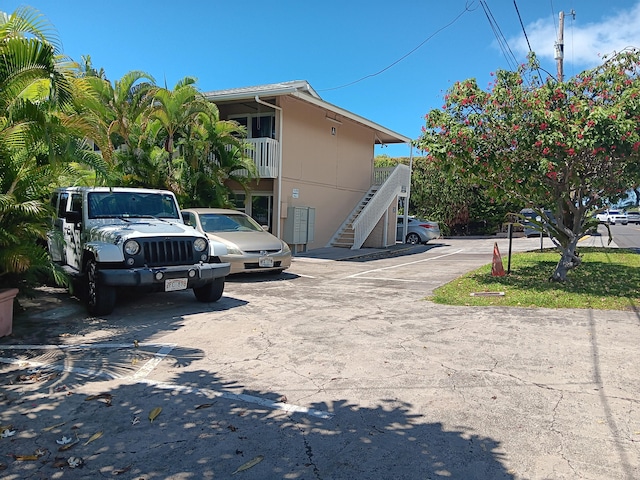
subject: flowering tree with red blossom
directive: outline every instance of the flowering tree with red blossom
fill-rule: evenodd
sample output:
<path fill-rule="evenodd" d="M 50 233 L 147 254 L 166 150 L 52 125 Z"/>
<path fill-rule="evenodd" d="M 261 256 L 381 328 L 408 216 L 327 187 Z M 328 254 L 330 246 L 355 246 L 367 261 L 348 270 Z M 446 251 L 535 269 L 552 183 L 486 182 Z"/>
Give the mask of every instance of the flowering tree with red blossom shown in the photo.
<path fill-rule="evenodd" d="M 595 209 L 624 196 L 626 191 L 640 181 L 640 50 L 632 49 L 604 58 L 601 66 L 584 72 L 563 83 L 549 80 L 542 84 L 534 73 L 539 71 L 535 58 L 517 71 L 498 71 L 488 91 L 481 90 L 474 79 L 455 83 L 446 95 L 444 107 L 428 112 L 425 126 L 416 144 L 428 154 L 429 158 L 446 171 L 464 174 L 489 190 L 498 199 L 516 199 L 533 208 L 541 218 L 540 226 L 546 230 L 562 255 L 550 279 L 565 282 L 568 271 L 581 263 L 576 251 L 577 242 L 595 224 L 591 214 Z"/>

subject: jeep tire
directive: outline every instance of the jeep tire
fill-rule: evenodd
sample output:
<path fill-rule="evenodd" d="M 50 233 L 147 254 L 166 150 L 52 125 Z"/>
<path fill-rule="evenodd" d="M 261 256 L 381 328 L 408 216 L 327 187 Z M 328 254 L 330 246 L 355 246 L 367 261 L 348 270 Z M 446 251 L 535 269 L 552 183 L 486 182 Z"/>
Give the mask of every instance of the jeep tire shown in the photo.
<path fill-rule="evenodd" d="M 201 287 L 193 288 L 193 291 L 197 300 L 201 302 L 209 303 L 210 302 L 216 302 L 222 297 L 224 289 L 224 277 L 215 278 L 214 281 L 205 285 Z"/>
<path fill-rule="evenodd" d="M 99 316 L 111 314 L 114 309 L 116 301 L 116 291 L 115 287 L 98 284 L 97 277 L 98 267 L 95 259 L 90 259 L 86 264 L 85 270 L 86 278 L 86 299 L 87 309 L 90 314 L 94 316 Z"/>

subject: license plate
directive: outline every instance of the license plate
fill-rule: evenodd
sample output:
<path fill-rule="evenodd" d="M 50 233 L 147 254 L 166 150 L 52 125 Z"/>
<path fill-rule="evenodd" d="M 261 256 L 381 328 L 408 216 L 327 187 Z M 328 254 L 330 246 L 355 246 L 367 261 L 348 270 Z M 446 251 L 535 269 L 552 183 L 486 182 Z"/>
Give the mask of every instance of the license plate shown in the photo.
<path fill-rule="evenodd" d="M 260 257 L 259 260 L 259 267 L 263 267 L 270 268 L 274 266 L 274 263 L 273 258 L 269 257 Z"/>
<path fill-rule="evenodd" d="M 182 290 L 187 289 L 188 279 L 184 278 L 179 278 L 177 279 L 169 279 L 165 280 L 165 291 L 173 291 Z"/>

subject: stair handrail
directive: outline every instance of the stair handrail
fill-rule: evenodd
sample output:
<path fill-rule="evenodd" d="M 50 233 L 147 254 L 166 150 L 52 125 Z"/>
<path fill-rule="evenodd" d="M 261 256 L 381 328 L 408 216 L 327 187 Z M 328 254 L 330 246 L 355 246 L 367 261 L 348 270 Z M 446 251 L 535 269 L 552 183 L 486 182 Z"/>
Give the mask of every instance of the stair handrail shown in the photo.
<path fill-rule="evenodd" d="M 354 243 L 351 249 L 360 249 L 362 245 L 373 230 L 385 211 L 388 209 L 394 199 L 402 193 L 407 193 L 411 177 L 409 166 L 402 164 L 398 164 L 370 200 L 365 206 L 355 219 L 352 224 L 354 231 Z"/>

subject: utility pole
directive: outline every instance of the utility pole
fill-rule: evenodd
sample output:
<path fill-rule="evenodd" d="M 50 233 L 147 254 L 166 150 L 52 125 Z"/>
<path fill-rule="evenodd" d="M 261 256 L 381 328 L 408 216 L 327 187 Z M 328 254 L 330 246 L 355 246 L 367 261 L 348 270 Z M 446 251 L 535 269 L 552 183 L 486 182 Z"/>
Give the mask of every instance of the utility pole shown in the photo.
<path fill-rule="evenodd" d="M 563 70 L 564 48 L 564 12 L 560 10 L 559 15 L 559 24 L 558 37 L 557 41 L 555 45 L 555 59 L 557 63 L 557 78 L 559 83 L 563 82 L 563 76 L 564 78 Z"/>

